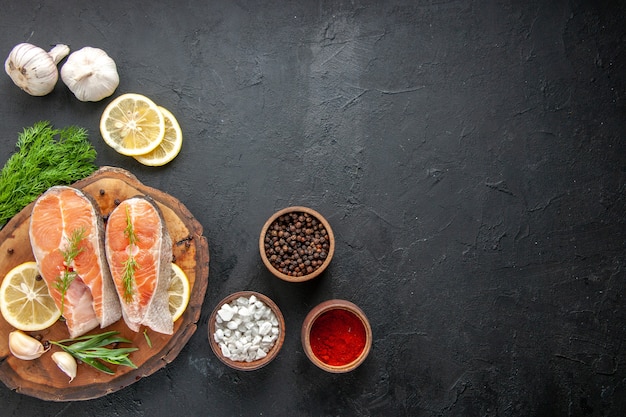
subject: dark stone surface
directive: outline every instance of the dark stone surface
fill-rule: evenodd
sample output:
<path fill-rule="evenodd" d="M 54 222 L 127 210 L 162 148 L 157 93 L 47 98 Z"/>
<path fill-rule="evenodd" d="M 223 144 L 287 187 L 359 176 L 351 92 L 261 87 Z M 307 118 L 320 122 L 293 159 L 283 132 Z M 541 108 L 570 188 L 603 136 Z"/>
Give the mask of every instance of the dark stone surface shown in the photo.
<path fill-rule="evenodd" d="M 88 402 L 48 403 L 0 387 L 2 416 L 164 416 L 168 415 L 251 416 L 299 415 L 304 416 L 622 416 L 626 407 L 625 217 L 626 157 L 626 7 L 622 1 L 320 1 L 154 1 L 62 2 L 25 0 L 5 3 L 0 14 L 0 50 L 5 57 L 15 44 L 26 41 L 45 47 L 63 41 L 74 50 L 91 45 L 104 49 L 117 61 L 121 82 L 116 94 L 138 91 L 174 112 L 186 136 L 180 157 L 164 168 L 146 168 L 108 148 L 99 137 L 98 121 L 109 98 L 97 103 L 79 103 L 60 81 L 53 93 L 41 99 L 24 94 L 5 76 L 0 77 L 1 164 L 7 160 L 21 129 L 45 118 L 58 127 L 73 123 L 88 128 L 101 164 L 128 168 L 144 183 L 162 189 L 184 202 L 205 228 L 211 251 L 209 286 L 198 330 L 173 364 L 117 393 Z M 288 332 L 282 352 L 268 367 L 251 373 L 234 372 L 219 362 L 207 345 L 207 318 L 217 302 L 227 294 L 242 289 L 255 289 L 273 298 L 284 312 Z M 308 205 L 326 216 L 338 236 L 333 265 L 316 281 L 300 285 L 279 282 L 264 269 L 257 250 L 257 236 L 264 221 L 275 211 L 289 205 Z M 371 355 L 359 369 L 347 375 L 326 375 L 307 361 L 300 344 L 299 329 L 304 316 L 316 304 L 331 297 L 353 300 L 369 315 L 375 338 Z"/>

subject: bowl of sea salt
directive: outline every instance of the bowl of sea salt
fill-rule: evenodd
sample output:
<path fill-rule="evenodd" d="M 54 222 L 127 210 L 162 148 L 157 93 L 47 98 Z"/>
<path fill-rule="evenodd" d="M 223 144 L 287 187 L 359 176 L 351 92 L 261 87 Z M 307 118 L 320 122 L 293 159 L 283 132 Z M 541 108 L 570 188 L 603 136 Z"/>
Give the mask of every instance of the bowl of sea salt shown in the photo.
<path fill-rule="evenodd" d="M 241 291 L 229 295 L 219 302 L 209 318 L 208 331 L 208 336 L 211 348 L 217 357 L 225 364 L 234 369 L 248 371 L 256 370 L 266 365 L 274 359 L 283 345 L 285 334 L 285 321 L 279 308 L 271 299 L 263 294 L 252 291 Z"/>

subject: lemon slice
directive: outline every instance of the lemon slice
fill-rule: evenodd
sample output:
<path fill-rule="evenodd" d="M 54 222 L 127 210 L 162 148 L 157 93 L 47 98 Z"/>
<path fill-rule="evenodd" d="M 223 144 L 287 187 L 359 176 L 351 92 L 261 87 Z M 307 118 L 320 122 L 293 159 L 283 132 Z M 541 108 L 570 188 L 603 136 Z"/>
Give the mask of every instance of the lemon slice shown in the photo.
<path fill-rule="evenodd" d="M 106 107 L 101 117 L 100 126 L 101 135 L 106 143 L 122 155 L 132 156 L 146 154 L 158 147 L 164 136 L 165 130 L 165 121 L 162 113 L 154 102 L 143 95 L 132 93 L 127 93 L 116 98 Z"/>
<path fill-rule="evenodd" d="M 13 268 L 4 278 L 0 287 L 0 311 L 5 320 L 15 328 L 24 331 L 36 331 L 45 329 L 51 326 L 60 318 L 61 314 L 49 292 L 45 281 L 41 278 L 36 262 L 27 262 Z"/>
<path fill-rule="evenodd" d="M 186 275 L 178 265 L 172 263 L 171 265 L 173 273 L 168 290 L 169 300 L 169 309 L 172 314 L 174 322 L 181 317 L 187 307 L 190 297 L 190 288 L 188 279 Z"/>
<path fill-rule="evenodd" d="M 157 147 L 152 151 L 143 155 L 134 156 L 135 159 L 141 163 L 148 166 L 161 166 L 166 164 L 175 158 L 181 150 L 183 137 L 181 128 L 174 115 L 168 110 L 160 106 L 158 108 L 163 114 L 165 122 L 165 131 L 163 139 Z"/>

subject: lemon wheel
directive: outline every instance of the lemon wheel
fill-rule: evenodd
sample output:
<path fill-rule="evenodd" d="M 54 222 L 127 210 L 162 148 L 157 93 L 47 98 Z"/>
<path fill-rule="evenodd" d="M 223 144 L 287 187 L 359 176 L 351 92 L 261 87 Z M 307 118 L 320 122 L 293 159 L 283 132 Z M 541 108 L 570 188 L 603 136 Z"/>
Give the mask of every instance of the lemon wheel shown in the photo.
<path fill-rule="evenodd" d="M 100 121 L 100 131 L 105 142 L 122 155 L 133 156 L 145 154 L 157 148 L 163 139 L 165 131 L 165 120 L 162 113 L 154 102 L 143 95 L 132 93 L 127 93 L 116 98 L 105 108 Z"/>
<path fill-rule="evenodd" d="M 41 277 L 36 262 L 26 262 L 15 267 L 5 276 L 0 287 L 0 311 L 5 320 L 15 328 L 24 331 L 36 331 L 45 329 L 51 326 L 60 318 L 61 314 L 49 292 L 46 283 Z"/>
<path fill-rule="evenodd" d="M 169 300 L 169 308 L 174 321 L 178 320 L 182 315 L 186 309 L 190 298 L 190 287 L 188 279 L 186 275 L 178 265 L 171 263 L 172 272 L 172 276 L 168 290 Z"/>
<path fill-rule="evenodd" d="M 166 164 L 171 161 L 177 156 L 181 149 L 183 140 L 182 131 L 178 122 L 173 114 L 168 110 L 160 106 L 159 109 L 163 114 L 165 123 L 165 131 L 163 139 L 157 147 L 152 151 L 143 155 L 133 156 L 137 161 L 148 166 L 161 166 Z"/>

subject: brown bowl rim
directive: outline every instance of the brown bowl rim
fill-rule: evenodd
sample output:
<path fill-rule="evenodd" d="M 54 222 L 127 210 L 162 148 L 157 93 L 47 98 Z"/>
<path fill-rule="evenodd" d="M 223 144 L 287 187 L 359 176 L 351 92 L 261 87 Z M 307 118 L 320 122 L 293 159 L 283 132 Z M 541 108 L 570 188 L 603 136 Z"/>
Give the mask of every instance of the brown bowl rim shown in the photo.
<path fill-rule="evenodd" d="M 223 298 L 216 306 L 209 317 L 208 324 L 208 338 L 211 348 L 220 361 L 233 369 L 245 371 L 252 371 L 263 367 L 270 363 L 278 354 L 282 347 L 285 337 L 285 321 L 282 312 L 275 302 L 267 296 L 259 292 L 248 290 L 235 292 Z M 253 295 L 266 304 L 274 312 L 279 323 L 279 335 L 274 345 L 264 358 L 249 362 L 234 361 L 225 357 L 222 353 L 218 343 L 214 340 L 213 335 L 215 331 L 215 322 L 217 314 L 221 306 L 234 300 L 239 297 L 249 297 Z"/>
<path fill-rule="evenodd" d="M 259 241 L 259 248 L 261 259 L 268 270 L 275 276 L 285 281 L 292 282 L 304 282 L 312 279 L 320 275 L 329 265 L 333 257 L 335 249 L 335 236 L 329 222 L 317 211 L 308 207 L 302 206 L 291 206 L 282 209 L 274 213 L 264 224 L 261 230 Z M 313 216 L 322 223 L 327 232 L 329 240 L 329 247 L 328 254 L 322 265 L 312 273 L 299 277 L 290 276 L 279 271 L 271 264 L 265 253 L 265 243 L 264 241 L 266 232 L 271 224 L 279 217 L 290 212 L 303 212 Z"/>
<path fill-rule="evenodd" d="M 372 333 L 371 326 L 367 317 L 363 310 L 355 304 L 347 300 L 337 299 L 331 299 L 323 302 L 311 309 L 305 318 L 301 330 L 301 339 L 303 348 L 306 355 L 313 364 L 325 371 L 333 373 L 343 373 L 351 371 L 360 366 L 368 356 L 372 346 Z M 324 313 L 336 309 L 344 309 L 356 315 L 361 321 L 365 329 L 366 335 L 366 341 L 363 350 L 359 356 L 353 361 L 344 365 L 338 366 L 329 365 L 317 358 L 310 347 L 310 331 L 313 324 L 318 317 Z"/>

